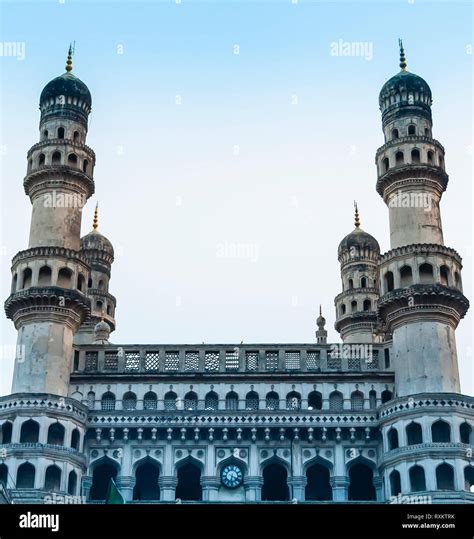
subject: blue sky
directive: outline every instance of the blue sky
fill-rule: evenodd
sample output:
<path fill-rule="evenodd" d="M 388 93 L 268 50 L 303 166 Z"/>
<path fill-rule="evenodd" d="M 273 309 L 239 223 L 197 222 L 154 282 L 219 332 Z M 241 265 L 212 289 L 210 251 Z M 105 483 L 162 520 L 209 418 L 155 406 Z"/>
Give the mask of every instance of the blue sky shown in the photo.
<path fill-rule="evenodd" d="M 341 289 L 336 245 L 353 227 L 353 199 L 359 202 L 363 228 L 377 237 L 383 251 L 389 248 L 388 211 L 376 191 L 375 150 L 383 144 L 377 94 L 384 82 L 398 71 L 398 36 L 404 39 L 409 69 L 425 78 L 433 90 L 434 135 L 445 147 L 450 183 L 441 203 L 445 243 L 459 251 L 464 260 L 463 280 L 466 296 L 472 297 L 472 40 L 472 6 L 470 2 L 330 2 L 281 1 L 215 2 L 193 1 L 146 2 L 40 1 L 1 2 L 2 42 L 24 43 L 25 59 L 1 56 L 2 222 L 0 269 L 3 297 L 8 297 L 10 283 L 9 266 L 14 253 L 27 247 L 31 205 L 22 188 L 27 149 L 38 140 L 38 97 L 46 82 L 63 72 L 69 41 L 75 41 L 74 73 L 89 86 L 94 100 L 87 142 L 97 153 L 96 194 L 84 209 L 83 235 L 90 230 L 95 201 L 100 200 L 100 229 L 117 247 L 110 290 L 118 299 L 117 328 L 111 340 L 118 343 L 247 342 L 313 342 L 319 302 L 323 305 L 331 340 L 336 340 L 333 299 Z M 472 318 L 469 313 L 458 329 L 458 353 L 464 392 L 474 393 L 472 358 Z M 371 56 L 331 56 L 332 44 L 341 41 L 370 46 Z M 235 258 L 218 255 L 229 245 L 249 245 L 256 256 Z M 0 394 L 9 392 L 12 361 L 3 360 L 0 378 Z M 10 321 L 1 321 L 2 344 L 14 344 L 17 335 Z"/>

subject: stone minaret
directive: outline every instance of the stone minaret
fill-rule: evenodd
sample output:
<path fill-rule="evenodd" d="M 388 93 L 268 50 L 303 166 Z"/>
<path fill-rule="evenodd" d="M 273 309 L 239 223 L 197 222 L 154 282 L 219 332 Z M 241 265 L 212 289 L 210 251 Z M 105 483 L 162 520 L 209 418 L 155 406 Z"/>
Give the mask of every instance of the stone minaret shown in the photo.
<path fill-rule="evenodd" d="M 374 333 L 377 323 L 376 305 L 379 295 L 377 268 L 380 252 L 380 248 L 376 239 L 361 229 L 357 205 L 355 205 L 355 229 L 340 242 L 338 250 L 338 259 L 341 265 L 342 292 L 335 297 L 336 315 L 335 328 L 340 334 L 344 343 L 372 343 L 374 339 Z"/>
<path fill-rule="evenodd" d="M 82 208 L 94 191 L 93 172 L 96 154 L 85 144 L 91 107 L 91 95 L 86 85 L 72 74 L 72 56 L 70 47 L 65 73 L 49 82 L 42 91 L 40 98 L 40 141 L 29 149 L 27 174 L 24 180 L 24 188 L 32 203 L 32 214 L 28 249 L 17 253 L 12 262 L 12 291 L 5 304 L 6 315 L 13 320 L 18 332 L 18 351 L 14 369 L 12 392 L 46 393 L 67 396 L 71 368 L 73 335 L 90 314 L 90 302 L 86 294 L 90 273 L 89 263 L 80 250 L 80 235 Z"/>
<path fill-rule="evenodd" d="M 87 294 L 91 301 L 91 317 L 84 322 L 74 339 L 75 344 L 90 344 L 96 340 L 95 331 L 96 324 L 105 322 L 109 328 L 109 332 L 114 331 L 116 326 L 115 319 L 116 298 L 109 293 L 109 283 L 111 276 L 111 268 L 114 258 L 114 250 L 111 242 L 99 232 L 98 207 L 96 204 L 92 231 L 81 239 L 81 252 L 86 259 L 91 269 L 87 290 Z"/>
<path fill-rule="evenodd" d="M 377 190 L 389 208 L 391 249 L 381 257 L 380 269 L 381 295 L 378 313 L 382 321 L 393 335 L 393 352 L 397 396 L 426 392 L 460 392 L 455 335 L 455 329 L 470 305 L 462 292 L 461 272 L 462 264 L 459 254 L 452 249 L 444 246 L 440 209 L 440 200 L 448 182 L 445 166 L 443 146 L 432 137 L 431 90 L 422 78 L 408 71 L 403 47 L 400 42 L 400 72 L 385 83 L 379 97 L 385 143 L 375 154 L 378 173 Z"/>

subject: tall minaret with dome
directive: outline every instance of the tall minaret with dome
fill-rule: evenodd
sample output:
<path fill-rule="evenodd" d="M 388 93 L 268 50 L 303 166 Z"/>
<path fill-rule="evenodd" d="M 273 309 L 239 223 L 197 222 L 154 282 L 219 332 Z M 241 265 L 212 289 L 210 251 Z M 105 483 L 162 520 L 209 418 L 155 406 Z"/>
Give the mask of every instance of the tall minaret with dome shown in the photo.
<path fill-rule="evenodd" d="M 31 227 L 28 248 L 15 255 L 12 264 L 12 289 L 5 305 L 6 314 L 13 321 L 18 332 L 18 349 L 20 353 L 15 362 L 12 392 L 45 393 L 64 396 L 68 394 L 73 348 L 73 336 L 90 315 L 90 300 L 87 294 L 87 285 L 91 277 L 90 261 L 81 247 L 80 231 L 83 206 L 94 192 L 93 172 L 95 163 L 95 154 L 86 144 L 88 121 L 92 103 L 90 91 L 84 83 L 73 74 L 72 51 L 70 46 L 64 74 L 51 80 L 44 88 L 40 97 L 39 141 L 30 148 L 27 157 L 28 164 L 23 186 L 32 203 Z"/>
<path fill-rule="evenodd" d="M 455 250 L 444 245 L 441 219 L 440 202 L 448 183 L 448 176 L 445 169 L 445 152 L 443 146 L 432 136 L 432 96 L 430 88 L 424 79 L 408 70 L 404 49 L 400 41 L 400 71 L 386 82 L 381 90 L 379 99 L 385 143 L 377 150 L 376 161 L 378 174 L 377 189 L 389 209 L 391 250 L 381 256 L 380 267 L 381 296 L 377 313 L 392 335 L 396 390 L 398 396 L 427 392 L 460 392 L 455 330 L 468 308 L 469 302 L 463 294 L 461 277 L 462 259 Z"/>

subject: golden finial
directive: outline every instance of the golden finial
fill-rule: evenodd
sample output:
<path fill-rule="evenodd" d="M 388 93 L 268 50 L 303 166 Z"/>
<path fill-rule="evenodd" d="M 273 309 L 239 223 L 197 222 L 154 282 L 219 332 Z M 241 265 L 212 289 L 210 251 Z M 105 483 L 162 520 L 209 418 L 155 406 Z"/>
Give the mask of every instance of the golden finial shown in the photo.
<path fill-rule="evenodd" d="M 93 224 L 93 231 L 97 231 L 98 227 L 98 203 L 97 201 L 94 213 Z"/>
<path fill-rule="evenodd" d="M 360 220 L 359 216 L 358 207 L 356 201 L 354 201 L 355 215 L 355 225 L 357 229 L 360 225 Z"/>
<path fill-rule="evenodd" d="M 66 68 L 66 72 L 68 72 L 72 71 L 73 67 L 72 66 L 72 44 L 70 44 L 68 54 L 66 65 L 65 70 Z"/>
<path fill-rule="evenodd" d="M 400 64 L 399 64 L 402 71 L 406 71 L 407 66 L 405 54 L 402 41 L 403 40 L 399 39 L 400 55 Z"/>

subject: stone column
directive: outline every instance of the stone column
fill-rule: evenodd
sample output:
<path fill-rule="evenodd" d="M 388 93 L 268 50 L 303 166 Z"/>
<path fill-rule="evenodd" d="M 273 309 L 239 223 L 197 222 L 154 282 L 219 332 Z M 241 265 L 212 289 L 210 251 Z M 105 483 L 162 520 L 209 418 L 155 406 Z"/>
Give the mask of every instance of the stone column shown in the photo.
<path fill-rule="evenodd" d="M 158 480 L 158 484 L 160 488 L 160 501 L 175 501 L 175 496 L 176 489 L 178 482 L 177 477 L 171 476 L 160 476 Z"/>
<path fill-rule="evenodd" d="M 375 489 L 376 495 L 376 499 L 379 503 L 380 502 L 384 500 L 383 493 L 383 478 L 381 477 L 374 477 L 373 480 L 373 484 Z"/>
<path fill-rule="evenodd" d="M 348 501 L 348 487 L 350 482 L 348 476 L 334 476 L 330 479 L 330 483 L 333 490 L 333 501 Z"/>
<path fill-rule="evenodd" d="M 306 476 L 294 476 L 291 478 L 289 478 L 288 482 L 290 489 L 290 500 L 295 499 L 298 501 L 305 501 L 305 489 L 307 482 Z"/>
<path fill-rule="evenodd" d="M 263 478 L 259 476 L 248 476 L 244 478 L 244 486 L 246 494 L 246 501 L 253 502 L 257 501 L 261 501 L 261 491 L 263 484 Z"/>
<path fill-rule="evenodd" d="M 117 487 L 120 491 L 125 501 L 125 502 L 129 502 L 133 500 L 133 491 L 136 481 L 135 477 L 131 476 L 121 476 L 117 478 L 116 483 Z"/>
<path fill-rule="evenodd" d="M 201 476 L 202 495 L 203 501 L 213 502 L 218 500 L 218 492 L 220 485 L 220 481 L 214 476 Z"/>
<path fill-rule="evenodd" d="M 84 475 L 82 479 L 81 489 L 81 493 L 84 498 L 88 501 L 90 498 L 90 491 L 92 484 L 92 476 L 88 476 Z"/>

